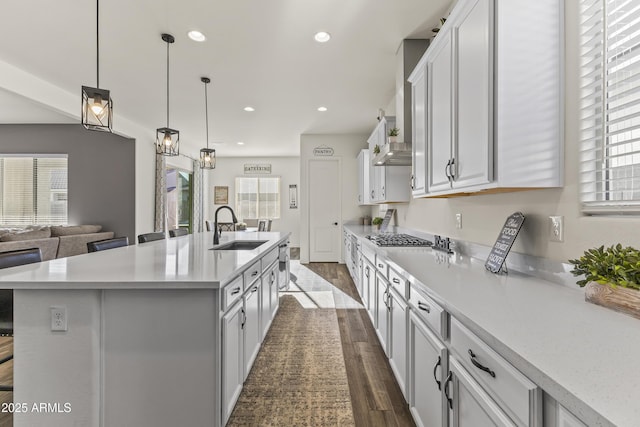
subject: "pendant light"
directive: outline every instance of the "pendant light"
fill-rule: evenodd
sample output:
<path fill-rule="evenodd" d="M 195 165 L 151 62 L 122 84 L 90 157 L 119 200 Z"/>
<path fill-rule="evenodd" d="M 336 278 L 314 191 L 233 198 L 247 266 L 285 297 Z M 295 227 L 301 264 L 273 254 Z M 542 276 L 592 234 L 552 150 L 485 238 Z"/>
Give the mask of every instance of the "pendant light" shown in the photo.
<path fill-rule="evenodd" d="M 206 148 L 200 149 L 200 165 L 201 169 L 215 169 L 216 163 L 216 153 L 215 149 L 210 149 L 208 145 L 208 132 L 209 128 L 208 117 L 208 107 L 207 86 L 210 82 L 210 79 L 206 77 L 201 77 L 201 81 L 204 83 L 205 93 L 205 107 L 206 129 Z"/>
<path fill-rule="evenodd" d="M 157 129 L 156 147 L 156 153 L 168 156 L 177 156 L 179 153 L 179 131 L 169 127 L 169 47 L 175 40 L 173 36 L 165 33 L 161 36 L 163 41 L 167 42 L 167 123 L 166 127 L 160 128 Z"/>
<path fill-rule="evenodd" d="M 96 87 L 82 86 L 82 94 L 81 123 L 86 129 L 98 131 L 112 132 L 113 104 L 109 90 L 99 88 L 99 0 L 96 0 L 96 48 L 97 76 Z"/>

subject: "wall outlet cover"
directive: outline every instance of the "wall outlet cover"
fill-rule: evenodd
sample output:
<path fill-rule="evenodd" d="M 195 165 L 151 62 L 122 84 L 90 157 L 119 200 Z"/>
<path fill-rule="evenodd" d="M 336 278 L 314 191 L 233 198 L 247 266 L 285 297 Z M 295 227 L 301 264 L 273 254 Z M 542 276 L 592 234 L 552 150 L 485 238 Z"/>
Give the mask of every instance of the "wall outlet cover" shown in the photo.
<path fill-rule="evenodd" d="M 563 216 L 549 216 L 549 240 L 553 242 L 564 242 L 564 225 Z"/>
<path fill-rule="evenodd" d="M 51 331 L 63 331 L 63 332 L 68 330 L 67 326 L 67 318 L 66 307 L 60 306 L 50 306 L 51 316 Z"/>

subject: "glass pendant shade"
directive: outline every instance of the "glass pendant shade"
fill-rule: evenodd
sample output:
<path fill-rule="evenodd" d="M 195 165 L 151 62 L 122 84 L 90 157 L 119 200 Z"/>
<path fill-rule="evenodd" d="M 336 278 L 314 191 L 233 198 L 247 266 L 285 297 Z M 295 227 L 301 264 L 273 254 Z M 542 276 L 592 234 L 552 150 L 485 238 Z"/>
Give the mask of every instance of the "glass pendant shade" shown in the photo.
<path fill-rule="evenodd" d="M 180 131 L 166 127 L 157 129 L 156 146 L 156 153 L 167 156 L 177 156 L 179 153 L 179 145 Z"/>
<path fill-rule="evenodd" d="M 110 90 L 82 86 L 82 124 L 86 129 L 99 131 L 112 132 L 113 108 L 113 102 L 110 96 Z"/>

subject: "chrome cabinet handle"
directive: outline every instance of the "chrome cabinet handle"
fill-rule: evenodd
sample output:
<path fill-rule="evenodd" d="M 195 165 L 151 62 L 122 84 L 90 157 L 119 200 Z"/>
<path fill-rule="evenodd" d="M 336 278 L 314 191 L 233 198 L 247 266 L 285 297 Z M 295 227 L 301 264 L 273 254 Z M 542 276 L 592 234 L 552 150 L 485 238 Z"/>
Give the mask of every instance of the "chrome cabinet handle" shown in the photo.
<path fill-rule="evenodd" d="M 241 323 L 241 329 L 245 329 L 244 328 L 246 321 L 246 313 L 243 307 L 241 310 L 241 313 L 243 317 L 243 319 Z"/>
<path fill-rule="evenodd" d="M 447 163 L 445 167 L 445 174 L 449 182 L 450 180 L 451 182 L 451 178 L 449 170 L 451 163 L 451 158 Z"/>
<path fill-rule="evenodd" d="M 240 287 L 237 287 L 232 290 L 231 295 L 235 295 L 239 293 L 240 291 Z"/>
<path fill-rule="evenodd" d="M 419 309 L 427 312 L 428 313 L 430 313 L 431 309 L 430 306 L 420 301 L 418 303 L 418 307 Z"/>
<path fill-rule="evenodd" d="M 271 284 L 273 284 L 275 280 L 275 273 L 273 270 L 271 273 Z"/>
<path fill-rule="evenodd" d="M 258 272 L 259 271 L 255 271 L 251 273 L 251 277 L 253 277 L 257 276 Z"/>
<path fill-rule="evenodd" d="M 450 409 L 453 409 L 452 404 L 452 399 L 449 395 L 449 385 L 452 380 L 452 372 L 450 371 L 445 381 L 444 390 L 448 403 Z"/>
<path fill-rule="evenodd" d="M 392 281 L 393 283 L 397 284 L 401 283 L 400 282 L 398 278 L 393 278 Z"/>
<path fill-rule="evenodd" d="M 496 376 L 495 372 L 489 368 L 484 366 L 481 364 L 476 360 L 476 356 L 470 348 L 468 351 L 472 364 L 477 368 L 487 373 L 492 377 L 495 378 Z"/>
<path fill-rule="evenodd" d="M 433 369 L 433 376 L 435 381 L 437 385 L 439 390 L 441 390 L 441 381 L 438 380 L 436 376 L 438 367 L 441 366 L 441 356 L 438 356 L 438 360 Z"/>

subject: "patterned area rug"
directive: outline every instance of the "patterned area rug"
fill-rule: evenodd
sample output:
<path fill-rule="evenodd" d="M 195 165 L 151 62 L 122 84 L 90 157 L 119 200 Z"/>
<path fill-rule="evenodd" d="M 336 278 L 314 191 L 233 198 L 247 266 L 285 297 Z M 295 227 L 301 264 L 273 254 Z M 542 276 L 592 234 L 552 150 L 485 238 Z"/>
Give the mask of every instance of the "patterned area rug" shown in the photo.
<path fill-rule="evenodd" d="M 304 309 L 293 296 L 285 295 L 280 298 L 280 307 L 246 382 L 227 426 L 355 426 L 346 371 L 344 362 L 337 316 L 334 308 Z"/>

